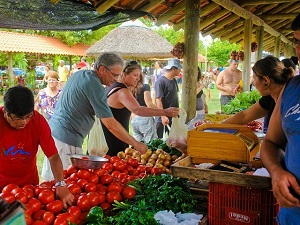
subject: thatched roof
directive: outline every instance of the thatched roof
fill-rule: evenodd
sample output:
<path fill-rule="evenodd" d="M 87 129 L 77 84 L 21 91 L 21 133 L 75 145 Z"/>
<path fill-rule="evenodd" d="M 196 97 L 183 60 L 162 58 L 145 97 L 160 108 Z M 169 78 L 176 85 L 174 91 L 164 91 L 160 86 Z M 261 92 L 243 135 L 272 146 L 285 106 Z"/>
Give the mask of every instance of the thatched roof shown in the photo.
<path fill-rule="evenodd" d="M 122 25 L 113 30 L 108 34 L 89 48 L 86 52 L 86 55 L 91 56 L 97 56 L 104 52 L 108 52 L 112 51 L 117 52 L 125 59 L 139 59 L 162 58 L 168 58 L 172 57 L 170 52 L 173 48 L 172 44 L 165 39 L 154 31 L 146 27 L 139 26 L 135 25 Z"/>

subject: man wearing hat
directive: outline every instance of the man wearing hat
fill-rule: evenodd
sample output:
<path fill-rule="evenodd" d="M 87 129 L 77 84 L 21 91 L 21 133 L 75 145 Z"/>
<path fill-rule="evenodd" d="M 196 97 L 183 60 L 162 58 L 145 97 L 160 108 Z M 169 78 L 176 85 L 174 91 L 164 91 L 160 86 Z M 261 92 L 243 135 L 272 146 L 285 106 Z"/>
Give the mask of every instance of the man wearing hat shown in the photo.
<path fill-rule="evenodd" d="M 156 101 L 156 105 L 160 108 L 167 109 L 165 108 L 174 107 L 179 107 L 178 92 L 178 88 L 177 83 L 175 77 L 178 76 L 182 68 L 180 64 L 180 60 L 176 58 L 170 58 L 172 59 L 168 59 L 168 63 L 164 68 L 164 74 L 157 80 L 155 85 Z M 156 117 L 156 125 L 158 138 L 163 138 L 163 132 L 169 132 L 167 125 L 171 125 L 171 118 L 169 118 L 165 116 L 160 116 L 162 117 Z"/>

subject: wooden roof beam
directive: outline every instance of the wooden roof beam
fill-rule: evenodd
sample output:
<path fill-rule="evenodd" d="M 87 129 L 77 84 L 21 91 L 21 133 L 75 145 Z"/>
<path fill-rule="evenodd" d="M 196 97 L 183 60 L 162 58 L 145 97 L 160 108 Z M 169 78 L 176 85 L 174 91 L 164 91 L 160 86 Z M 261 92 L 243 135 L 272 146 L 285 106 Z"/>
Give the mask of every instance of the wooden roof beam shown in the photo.
<path fill-rule="evenodd" d="M 244 2 L 240 5 L 244 6 L 249 5 L 257 5 L 272 4 L 287 2 L 297 2 L 300 0 L 271 0 L 273 1 L 267 0 L 251 0 L 249 1 Z"/>
<path fill-rule="evenodd" d="M 244 29 L 244 26 L 240 26 L 242 27 L 238 27 L 238 28 L 233 30 L 227 34 L 223 36 L 220 37 L 220 38 L 222 41 L 227 40 L 229 40 L 236 36 L 236 35 L 241 34 L 241 33 Z"/>
<path fill-rule="evenodd" d="M 156 25 L 159 26 L 163 24 L 168 22 L 168 20 L 178 13 L 183 11 L 185 8 L 185 0 L 183 0 L 183 1 L 179 3 L 173 7 L 168 11 L 157 19 Z"/>
<path fill-rule="evenodd" d="M 141 11 L 150 12 L 154 9 L 160 4 L 166 0 L 151 0 L 150 3 L 140 9 Z"/>
<path fill-rule="evenodd" d="M 271 20 L 286 19 L 294 19 L 297 15 L 298 17 L 299 13 L 279 13 L 275 14 L 267 14 L 266 16 L 266 14 L 259 16 L 262 20 Z"/>
<path fill-rule="evenodd" d="M 244 23 L 244 21 L 243 20 L 239 20 L 229 26 L 227 26 L 220 30 L 214 33 L 214 35 L 218 36 L 219 37 L 226 35 L 229 33 L 230 33 L 234 31 L 236 27 L 241 27 Z"/>
<path fill-rule="evenodd" d="M 97 4 L 96 3 L 95 8 L 100 15 L 107 11 L 110 8 L 115 5 L 118 1 L 119 0 L 112 0 L 108 1 L 104 1 L 103 3 Z"/>
<path fill-rule="evenodd" d="M 225 19 L 219 22 L 216 22 L 216 27 L 210 30 L 202 32 L 204 36 L 209 35 L 218 31 L 221 29 L 223 29 L 226 24 L 230 23 L 230 22 L 238 19 L 237 15 L 236 14 L 232 14 Z M 200 22 L 200 28 L 201 26 L 201 20 Z"/>
<path fill-rule="evenodd" d="M 212 0 L 216 3 L 222 6 L 228 10 L 233 12 L 239 16 L 245 19 L 251 19 L 255 25 L 260 26 L 264 26 L 264 30 L 269 33 L 276 37 L 280 35 L 281 39 L 283 42 L 292 44 L 285 36 L 277 31 L 267 24 L 261 19 L 255 15 L 248 11 L 244 9 L 235 3 L 229 0 Z"/>
<path fill-rule="evenodd" d="M 201 30 L 206 27 L 213 23 L 215 20 L 216 22 L 216 18 L 220 18 L 229 13 L 227 10 L 223 9 L 221 10 L 213 15 L 213 16 L 206 18 L 202 21 L 200 21 L 200 30 Z M 201 13 L 200 14 L 201 16 Z"/>

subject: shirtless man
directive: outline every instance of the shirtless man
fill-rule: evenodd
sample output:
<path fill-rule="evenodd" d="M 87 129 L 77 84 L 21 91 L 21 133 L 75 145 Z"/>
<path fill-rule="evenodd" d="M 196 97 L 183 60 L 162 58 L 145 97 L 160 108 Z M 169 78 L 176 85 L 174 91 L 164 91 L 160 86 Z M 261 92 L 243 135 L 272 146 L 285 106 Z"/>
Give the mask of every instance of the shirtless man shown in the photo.
<path fill-rule="evenodd" d="M 239 82 L 241 81 L 242 77 L 242 73 L 238 68 L 239 61 L 237 60 L 229 60 L 230 65 L 217 76 L 216 85 L 217 89 L 221 90 L 221 95 L 220 99 L 221 107 L 229 103 L 235 96 L 238 92 L 240 88 Z"/>

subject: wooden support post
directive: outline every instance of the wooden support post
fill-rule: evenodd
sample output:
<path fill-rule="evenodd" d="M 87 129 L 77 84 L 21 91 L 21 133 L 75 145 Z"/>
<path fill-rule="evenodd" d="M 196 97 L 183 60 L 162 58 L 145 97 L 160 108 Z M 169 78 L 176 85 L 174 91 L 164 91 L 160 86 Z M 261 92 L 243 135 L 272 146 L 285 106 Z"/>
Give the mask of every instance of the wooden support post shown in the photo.
<path fill-rule="evenodd" d="M 280 52 L 281 38 L 282 37 L 279 36 L 275 37 L 275 41 L 274 52 L 274 56 L 278 58 L 280 57 Z"/>
<path fill-rule="evenodd" d="M 246 19 L 244 24 L 244 28 L 245 32 L 244 33 L 244 53 L 243 70 L 242 74 L 243 84 L 243 91 L 249 91 L 250 89 L 250 83 L 251 65 L 251 48 L 252 30 L 252 20 L 250 19 Z"/>
<path fill-rule="evenodd" d="M 182 108 L 186 110 L 187 114 L 187 121 L 188 121 L 195 117 L 196 107 L 196 90 L 197 72 L 198 62 L 197 64 L 198 56 L 199 33 L 200 17 L 200 0 L 189 0 L 185 2 L 185 20 L 184 24 L 185 28 L 184 37 L 184 41 L 185 49 L 184 47 L 183 74 L 182 93 L 181 98 L 181 102 Z"/>
<path fill-rule="evenodd" d="M 263 26 L 258 26 L 256 29 L 256 40 L 258 45 L 257 56 L 256 60 L 262 59 L 263 46 L 263 42 L 264 28 Z"/>
<path fill-rule="evenodd" d="M 10 78 L 11 85 L 9 86 L 14 86 L 14 80 L 15 76 L 13 72 L 12 55 L 13 53 L 12 52 L 8 52 L 8 74 Z"/>

